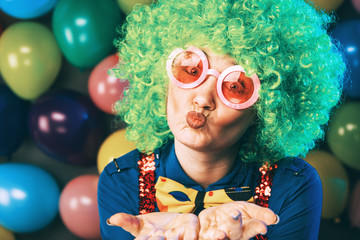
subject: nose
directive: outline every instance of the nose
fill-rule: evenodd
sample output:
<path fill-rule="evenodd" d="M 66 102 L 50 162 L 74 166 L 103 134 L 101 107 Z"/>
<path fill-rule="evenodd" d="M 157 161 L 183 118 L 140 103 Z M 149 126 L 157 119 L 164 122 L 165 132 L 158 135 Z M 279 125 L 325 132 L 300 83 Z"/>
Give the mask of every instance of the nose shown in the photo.
<path fill-rule="evenodd" d="M 193 100 L 193 104 L 194 104 L 196 108 L 205 109 L 211 111 L 213 111 L 216 107 L 216 100 L 217 94 L 216 89 L 217 77 L 209 75 L 208 76 L 201 85 L 195 88 L 195 94 Z"/>

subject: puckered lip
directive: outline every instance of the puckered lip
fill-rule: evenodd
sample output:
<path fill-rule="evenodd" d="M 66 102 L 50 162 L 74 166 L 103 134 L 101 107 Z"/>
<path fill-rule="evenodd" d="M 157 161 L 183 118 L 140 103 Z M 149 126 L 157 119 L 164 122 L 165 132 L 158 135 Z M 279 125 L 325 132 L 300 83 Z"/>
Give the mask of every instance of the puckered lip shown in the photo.
<path fill-rule="evenodd" d="M 203 113 L 198 112 L 194 111 L 189 111 L 186 116 L 186 120 L 189 126 L 190 127 L 194 129 L 198 129 L 205 126 L 207 118 L 206 117 Z"/>

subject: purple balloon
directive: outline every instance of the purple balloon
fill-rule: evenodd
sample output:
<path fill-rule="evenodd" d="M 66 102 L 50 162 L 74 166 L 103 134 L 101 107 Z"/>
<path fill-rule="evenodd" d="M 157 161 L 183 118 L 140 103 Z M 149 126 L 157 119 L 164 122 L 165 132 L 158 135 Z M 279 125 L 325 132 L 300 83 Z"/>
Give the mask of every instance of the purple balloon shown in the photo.
<path fill-rule="evenodd" d="M 86 97 L 76 92 L 68 90 L 57 90 L 59 91 L 50 92 L 40 97 L 33 105 L 30 109 L 29 118 L 29 131 L 31 136 L 39 148 L 47 154 L 57 160 L 80 166 L 89 166 L 96 163 L 96 157 L 98 149 L 103 139 L 104 131 L 100 113 L 91 101 L 89 97 Z"/>
<path fill-rule="evenodd" d="M 25 101 L 19 98 L 8 88 L 4 86 L 0 86 L 0 156 L 4 156 L 9 155 L 17 150 L 20 146 L 23 140 L 27 133 L 27 127 L 26 122 L 28 114 L 28 103 Z"/>
<path fill-rule="evenodd" d="M 346 59 L 348 64 L 350 75 L 350 80 L 344 83 L 344 89 L 348 96 L 355 98 L 360 98 L 360 20 L 356 19 L 357 20 L 349 20 L 341 23 L 334 29 L 332 33 L 333 37 L 339 41 L 342 46 L 344 53 Z"/>

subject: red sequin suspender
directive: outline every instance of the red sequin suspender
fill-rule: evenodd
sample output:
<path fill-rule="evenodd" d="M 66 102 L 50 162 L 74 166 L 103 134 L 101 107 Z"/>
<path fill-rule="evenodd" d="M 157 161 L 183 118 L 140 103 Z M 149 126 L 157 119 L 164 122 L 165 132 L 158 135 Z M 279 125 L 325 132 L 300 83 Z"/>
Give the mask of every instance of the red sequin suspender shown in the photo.
<path fill-rule="evenodd" d="M 259 168 L 260 174 L 261 172 L 261 176 L 258 180 L 258 185 L 255 189 L 255 194 L 254 199 L 256 204 L 263 207 L 269 207 L 269 199 L 271 195 L 271 190 L 273 177 L 275 172 L 276 167 L 277 169 L 277 164 L 271 165 L 267 163 L 266 163 L 261 167 Z M 265 234 L 265 236 L 258 234 L 260 235 L 255 236 L 255 240 L 267 240 L 267 236 Z"/>
<path fill-rule="evenodd" d="M 138 161 L 139 173 L 139 210 L 140 214 L 145 214 L 155 212 L 156 197 L 155 196 L 155 154 L 148 155 L 140 153 L 140 160 Z M 256 204 L 260 206 L 267 207 L 269 206 L 269 199 L 271 195 L 271 190 L 273 177 L 278 164 L 271 165 L 266 163 L 261 167 L 259 169 L 261 176 L 258 181 L 258 185 L 255 189 L 255 194 L 254 199 Z M 261 240 L 265 240 L 268 238 L 266 236 L 258 235 L 254 239 Z"/>
<path fill-rule="evenodd" d="M 155 156 L 154 154 L 148 155 L 140 153 L 140 160 L 138 161 L 139 173 L 139 206 L 140 214 L 145 214 L 155 212 L 156 201 L 155 192 Z"/>
<path fill-rule="evenodd" d="M 259 168 L 260 174 L 261 172 L 261 176 L 258 180 L 258 185 L 255 189 L 255 194 L 254 198 L 256 204 L 264 207 L 268 207 L 269 206 L 268 202 L 271 195 L 271 190 L 273 177 L 275 172 L 276 167 L 277 169 L 277 164 L 271 165 L 267 163 L 266 163 L 261 167 Z"/>

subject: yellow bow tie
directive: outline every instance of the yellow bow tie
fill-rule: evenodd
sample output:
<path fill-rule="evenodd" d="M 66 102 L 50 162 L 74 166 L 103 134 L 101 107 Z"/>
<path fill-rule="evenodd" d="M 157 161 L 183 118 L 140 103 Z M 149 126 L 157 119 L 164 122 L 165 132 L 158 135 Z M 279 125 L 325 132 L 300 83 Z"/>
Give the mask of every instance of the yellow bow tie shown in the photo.
<path fill-rule="evenodd" d="M 243 201 L 254 202 L 250 188 L 248 186 L 244 187 L 223 189 L 206 192 L 202 191 L 198 191 L 194 189 L 185 187 L 185 186 L 173 180 L 160 176 L 157 181 L 155 186 L 156 192 L 156 198 L 158 207 L 161 212 L 171 212 L 188 213 L 192 213 L 198 208 L 206 208 L 219 205 L 225 203 L 235 201 Z"/>

